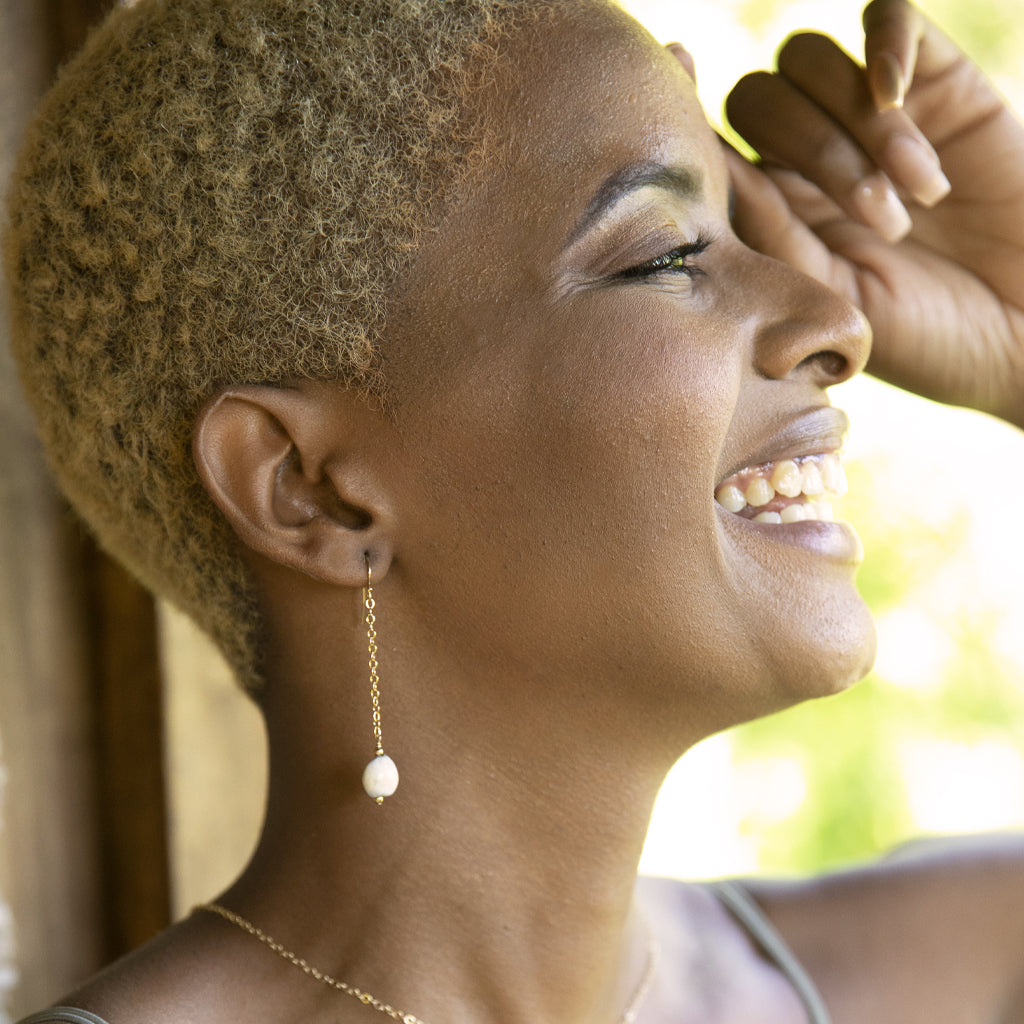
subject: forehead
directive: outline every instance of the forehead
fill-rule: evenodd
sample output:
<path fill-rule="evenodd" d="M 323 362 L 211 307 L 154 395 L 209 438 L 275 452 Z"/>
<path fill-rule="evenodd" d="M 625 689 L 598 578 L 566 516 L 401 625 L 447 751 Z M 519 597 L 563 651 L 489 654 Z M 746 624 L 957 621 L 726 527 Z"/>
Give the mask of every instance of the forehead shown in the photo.
<path fill-rule="evenodd" d="M 627 174 L 631 168 L 661 164 L 687 170 L 712 202 L 728 188 L 718 149 L 685 70 L 634 19 L 608 3 L 587 1 L 564 6 L 509 40 L 499 73 L 482 97 L 485 121 L 494 131 L 492 170 L 494 191 L 504 188 L 509 197 L 518 189 L 521 204 L 533 200 L 581 213 L 610 176 Z"/>
<path fill-rule="evenodd" d="M 634 19 L 602 0 L 570 0 L 505 41 L 497 64 L 484 70 L 485 83 L 469 102 L 469 117 L 481 119 L 487 139 L 481 159 L 449 200 L 438 228 L 424 240 L 391 312 L 392 381 L 407 358 L 411 377 L 430 377 L 496 338 L 507 349 L 509 323 L 535 325 L 552 306 L 565 255 L 582 226 L 619 191 L 649 180 L 655 187 L 644 195 L 685 197 L 698 217 L 726 217 L 728 184 L 722 157 L 685 70 Z M 418 366 L 434 348 L 424 342 L 432 336 L 461 338 L 460 344 L 439 343 L 445 358 Z M 668 219 L 684 219 L 689 215 L 677 205 L 663 215 Z"/>
<path fill-rule="evenodd" d="M 450 271 L 475 258 L 473 241 L 501 237 L 505 255 L 516 254 L 534 268 L 555 258 L 594 203 L 618 181 L 654 173 L 660 165 L 691 180 L 694 196 L 723 211 L 727 206 L 728 182 L 716 138 L 706 122 L 691 81 L 680 64 L 631 17 L 603 0 L 573 0 L 521 28 L 503 43 L 498 63 L 485 71 L 486 83 L 470 101 L 470 115 L 480 117 L 487 139 L 482 158 L 448 205 L 440 230 L 421 252 L 421 270 L 441 259 Z"/>
<path fill-rule="evenodd" d="M 514 153 L 516 140 L 541 149 L 531 157 L 546 157 L 549 164 L 581 168 L 617 145 L 628 151 L 639 145 L 650 147 L 666 146 L 705 134 L 706 127 L 690 81 L 677 61 L 624 11 L 601 2 L 586 2 L 559 8 L 539 23 L 519 33 L 508 43 L 507 61 L 486 99 L 494 103 L 497 120 L 516 129 L 509 139 Z"/>

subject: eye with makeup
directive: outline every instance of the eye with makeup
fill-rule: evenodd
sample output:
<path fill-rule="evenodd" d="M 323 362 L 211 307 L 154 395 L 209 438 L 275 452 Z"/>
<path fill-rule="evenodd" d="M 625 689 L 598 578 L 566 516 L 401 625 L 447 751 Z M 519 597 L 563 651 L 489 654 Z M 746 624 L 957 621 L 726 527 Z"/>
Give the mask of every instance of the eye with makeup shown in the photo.
<path fill-rule="evenodd" d="M 701 233 L 691 242 L 686 243 L 656 257 L 619 272 L 614 276 L 620 280 L 646 279 L 668 275 L 682 274 L 690 278 L 702 275 L 703 271 L 694 260 L 708 249 L 713 239 L 708 235 Z"/>

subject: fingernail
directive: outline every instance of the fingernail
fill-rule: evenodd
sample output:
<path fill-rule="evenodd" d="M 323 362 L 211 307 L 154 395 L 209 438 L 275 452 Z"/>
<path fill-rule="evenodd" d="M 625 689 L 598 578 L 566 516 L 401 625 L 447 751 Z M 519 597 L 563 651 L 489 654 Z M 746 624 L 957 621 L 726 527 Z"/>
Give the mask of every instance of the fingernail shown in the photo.
<path fill-rule="evenodd" d="M 937 154 L 928 144 L 912 136 L 900 134 L 895 136 L 886 144 L 885 157 L 891 175 L 923 205 L 929 207 L 933 206 L 948 194 L 951 188 L 949 180 L 941 170 Z"/>
<path fill-rule="evenodd" d="M 912 226 L 910 215 L 900 200 L 888 178 L 880 172 L 876 172 L 858 183 L 853 192 L 853 203 L 865 222 L 879 233 L 882 237 L 891 242 L 899 241 L 907 234 Z"/>
<path fill-rule="evenodd" d="M 877 110 L 882 112 L 903 106 L 905 95 L 905 82 L 902 69 L 895 57 L 891 54 L 884 52 L 877 55 L 868 72 L 869 88 Z"/>

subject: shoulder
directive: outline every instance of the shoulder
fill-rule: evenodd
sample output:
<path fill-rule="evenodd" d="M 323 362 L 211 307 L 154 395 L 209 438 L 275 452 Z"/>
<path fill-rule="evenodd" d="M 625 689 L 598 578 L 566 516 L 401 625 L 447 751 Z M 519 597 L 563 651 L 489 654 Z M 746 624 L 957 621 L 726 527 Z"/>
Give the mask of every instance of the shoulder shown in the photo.
<path fill-rule="evenodd" d="M 230 1019 L 245 1019 L 251 1010 L 259 1020 L 258 1009 L 250 1004 L 234 952 L 232 933 L 220 934 L 214 922 L 191 917 L 173 926 L 91 978 L 61 1000 L 63 1013 L 51 1008 L 18 1024 L 133 1024 L 142 1020 L 149 1024 L 214 1024 Z"/>
<path fill-rule="evenodd" d="M 192 914 L 99 973 L 60 1001 L 67 1007 L 81 1008 L 99 1019 L 79 1022 L 44 1016 L 30 1020 L 32 1024 L 221 1024 L 228 1021 L 274 1021 L 283 1024 L 321 1024 L 339 1021 L 338 992 L 324 985 L 313 985 L 290 964 L 241 931 L 212 914 Z M 345 1002 L 341 1011 L 346 1021 L 351 1010 Z M 356 1016 L 365 1011 L 355 1003 Z"/>
<path fill-rule="evenodd" d="M 807 881 L 791 882 L 750 881 L 749 889 L 820 986 L 836 1017 L 836 1022 L 871 1020 L 879 1024 L 951 1020 L 1024 1024 L 1024 835 L 1002 834 L 913 842 L 871 864 Z"/>

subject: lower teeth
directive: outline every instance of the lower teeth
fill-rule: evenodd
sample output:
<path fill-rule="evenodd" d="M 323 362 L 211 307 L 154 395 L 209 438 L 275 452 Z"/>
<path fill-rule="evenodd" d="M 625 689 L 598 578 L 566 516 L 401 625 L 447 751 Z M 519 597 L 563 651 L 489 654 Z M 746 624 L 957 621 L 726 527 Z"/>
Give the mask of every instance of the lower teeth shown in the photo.
<path fill-rule="evenodd" d="M 808 520 L 829 521 L 834 521 L 834 514 L 832 504 L 826 501 L 818 501 L 799 504 L 789 505 L 780 512 L 768 511 L 762 512 L 753 517 L 754 522 L 777 525 L 778 524 L 799 522 Z"/>

